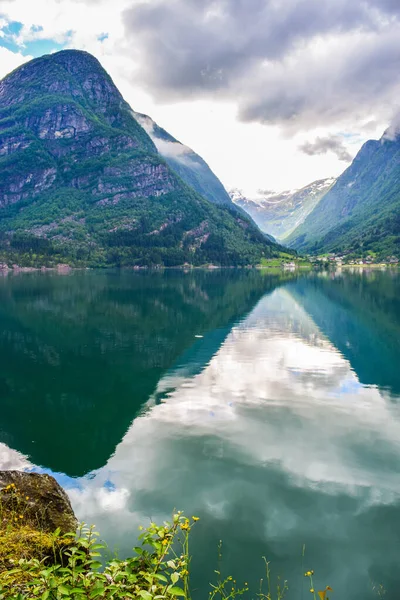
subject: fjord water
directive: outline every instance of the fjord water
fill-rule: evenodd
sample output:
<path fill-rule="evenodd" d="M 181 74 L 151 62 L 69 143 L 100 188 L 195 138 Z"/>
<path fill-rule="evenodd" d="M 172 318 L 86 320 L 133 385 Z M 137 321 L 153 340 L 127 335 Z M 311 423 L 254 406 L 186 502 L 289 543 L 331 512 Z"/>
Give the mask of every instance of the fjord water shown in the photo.
<path fill-rule="evenodd" d="M 125 556 L 136 543 L 139 524 L 167 518 L 175 507 L 201 518 L 192 535 L 194 597 L 206 597 L 217 566 L 217 541 L 223 540 L 223 570 L 236 576 L 238 582 L 248 581 L 255 594 L 263 569 L 262 555 L 271 561 L 273 573 L 289 580 L 288 599 L 311 598 L 303 570 L 314 568 L 317 590 L 331 584 L 338 599 L 364 600 L 375 598 L 374 585 L 384 583 L 388 598 L 396 598 L 399 587 L 400 533 L 400 278 L 396 272 L 266 275 L 260 272 L 227 270 L 214 272 L 77 272 L 63 276 L 46 273 L 3 277 L 0 281 L 0 468 L 22 468 L 53 473 L 69 494 L 78 519 L 95 524 L 110 547 Z"/>

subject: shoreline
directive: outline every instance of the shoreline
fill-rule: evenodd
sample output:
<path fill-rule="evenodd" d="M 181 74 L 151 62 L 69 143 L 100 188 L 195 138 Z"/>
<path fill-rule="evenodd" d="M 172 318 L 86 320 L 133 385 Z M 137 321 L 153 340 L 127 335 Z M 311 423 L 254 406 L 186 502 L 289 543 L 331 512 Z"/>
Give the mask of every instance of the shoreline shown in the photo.
<path fill-rule="evenodd" d="M 203 265 L 195 266 L 191 265 L 163 266 L 110 266 L 112 265 L 94 267 L 82 266 L 77 267 L 64 264 L 51 267 L 26 267 L 15 265 L 12 267 L 0 268 L 0 277 L 2 276 L 31 273 L 55 273 L 65 275 L 77 271 L 94 271 L 99 270 L 103 271 L 110 270 L 143 272 L 141 271 L 152 271 L 177 270 L 186 272 L 202 270 L 205 271 L 228 270 L 247 270 L 285 272 L 325 271 L 330 272 L 337 272 L 341 270 L 399 270 L 400 264 L 390 264 L 386 263 L 372 264 L 343 264 L 339 266 L 329 265 L 325 268 L 317 267 L 311 264 L 297 264 L 291 265 L 277 264 L 238 265 Z"/>

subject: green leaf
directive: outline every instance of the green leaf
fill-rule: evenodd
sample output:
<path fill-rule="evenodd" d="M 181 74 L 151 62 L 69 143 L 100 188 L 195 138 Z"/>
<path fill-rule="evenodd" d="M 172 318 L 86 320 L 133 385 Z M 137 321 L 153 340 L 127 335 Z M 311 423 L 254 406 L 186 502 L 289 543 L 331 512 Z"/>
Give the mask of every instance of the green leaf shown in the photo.
<path fill-rule="evenodd" d="M 185 592 L 180 588 L 176 586 L 175 586 L 168 588 L 168 590 L 167 590 L 169 594 L 177 596 L 181 596 L 185 597 Z"/>
<path fill-rule="evenodd" d="M 21 569 L 19 568 L 15 568 L 13 569 L 12 569 L 8 571 L 7 570 L 7 575 L 8 575 L 21 572 Z"/>
<path fill-rule="evenodd" d="M 156 541 L 153 541 L 151 545 L 159 552 L 164 548 L 162 544 Z"/>
<path fill-rule="evenodd" d="M 69 596 L 70 594 L 70 592 L 68 588 L 63 585 L 60 585 L 57 587 L 57 591 L 63 595 L 65 595 Z"/>
<path fill-rule="evenodd" d="M 172 572 L 171 579 L 172 583 L 176 584 L 175 583 L 179 580 L 179 574 L 178 572 L 174 572 L 173 574 Z"/>
<path fill-rule="evenodd" d="M 149 592 L 145 590 L 141 590 L 139 593 L 140 596 L 146 600 L 153 600 L 153 596 Z"/>
<path fill-rule="evenodd" d="M 51 591 L 47 590 L 42 594 L 41 600 L 47 600 L 49 596 L 50 592 Z"/>
<path fill-rule="evenodd" d="M 89 597 L 91 598 L 95 598 L 101 595 L 104 595 L 104 590 L 105 592 L 104 586 L 100 586 L 102 587 L 97 587 L 90 593 Z"/>
<path fill-rule="evenodd" d="M 134 547 L 134 550 L 137 554 L 142 555 L 144 551 L 141 547 Z"/>

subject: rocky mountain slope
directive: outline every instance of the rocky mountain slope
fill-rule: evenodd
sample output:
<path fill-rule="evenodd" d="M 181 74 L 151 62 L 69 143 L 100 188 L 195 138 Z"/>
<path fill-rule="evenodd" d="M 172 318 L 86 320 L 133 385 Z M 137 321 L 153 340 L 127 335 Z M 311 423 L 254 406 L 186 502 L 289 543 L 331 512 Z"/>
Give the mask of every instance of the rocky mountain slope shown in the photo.
<path fill-rule="evenodd" d="M 389 255 L 400 253 L 400 136 L 384 134 L 379 141 L 371 140 L 365 143 L 350 166 L 338 179 L 335 184 L 322 199 L 301 225 L 292 232 L 286 241 L 293 247 L 302 251 L 317 253 L 329 251 L 353 253 L 359 255 L 363 252 L 372 251 L 383 257 Z"/>
<path fill-rule="evenodd" d="M 258 262 L 262 256 L 270 256 L 279 252 L 279 247 L 272 243 L 246 218 L 230 207 L 214 205 L 187 185 L 161 155 L 151 138 L 139 123 L 108 75 L 93 56 L 82 51 L 66 50 L 30 61 L 0 81 L 0 259 L 28 264 L 50 264 L 66 261 L 71 264 L 112 265 L 182 264 L 189 263 L 245 264 Z"/>
<path fill-rule="evenodd" d="M 177 174 L 189 185 L 196 191 L 211 202 L 220 205 L 234 206 L 228 193 L 222 184 L 204 160 L 190 148 L 177 140 L 165 130 L 159 126 L 148 116 L 137 112 L 133 112 L 134 117 L 147 133 L 155 145 L 158 151 Z"/>
<path fill-rule="evenodd" d="M 232 201 L 242 208 L 250 215 L 260 228 L 263 231 L 271 235 L 278 240 L 283 242 L 295 228 L 299 226 L 316 206 L 323 196 L 332 186 L 335 181 L 333 178 L 329 178 L 316 181 L 307 186 L 295 191 L 285 191 L 278 194 L 274 193 L 265 193 L 259 198 L 255 199 L 247 198 L 238 190 L 232 190 L 230 194 Z"/>

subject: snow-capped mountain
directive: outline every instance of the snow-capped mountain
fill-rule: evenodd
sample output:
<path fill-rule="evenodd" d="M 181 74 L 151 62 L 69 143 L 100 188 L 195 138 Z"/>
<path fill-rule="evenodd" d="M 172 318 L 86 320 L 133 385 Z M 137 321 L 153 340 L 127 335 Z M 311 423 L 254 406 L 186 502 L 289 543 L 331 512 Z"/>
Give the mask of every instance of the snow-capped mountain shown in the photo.
<path fill-rule="evenodd" d="M 334 178 L 318 180 L 298 190 L 287 190 L 279 193 L 261 190 L 258 197 L 248 198 L 238 189 L 230 189 L 230 195 L 233 202 L 248 212 L 263 231 L 282 241 L 297 227 L 302 223 L 336 181 Z"/>

